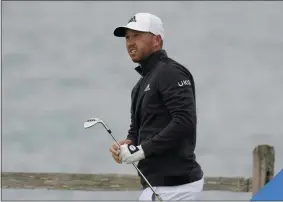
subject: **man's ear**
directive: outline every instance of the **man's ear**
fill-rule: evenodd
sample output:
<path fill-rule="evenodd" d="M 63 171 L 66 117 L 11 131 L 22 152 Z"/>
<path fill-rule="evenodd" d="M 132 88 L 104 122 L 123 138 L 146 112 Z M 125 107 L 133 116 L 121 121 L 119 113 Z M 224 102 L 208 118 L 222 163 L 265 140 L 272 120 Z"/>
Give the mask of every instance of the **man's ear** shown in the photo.
<path fill-rule="evenodd" d="M 162 39 L 160 35 L 156 35 L 158 36 L 155 36 L 155 45 L 157 46 L 161 45 L 161 49 L 162 47 Z"/>

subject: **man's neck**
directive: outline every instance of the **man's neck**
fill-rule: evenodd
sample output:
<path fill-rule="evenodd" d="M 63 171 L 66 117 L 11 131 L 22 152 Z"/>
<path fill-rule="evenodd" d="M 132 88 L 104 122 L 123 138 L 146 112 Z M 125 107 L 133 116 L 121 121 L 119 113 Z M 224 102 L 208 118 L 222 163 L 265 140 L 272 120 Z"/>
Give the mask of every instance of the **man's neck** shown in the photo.
<path fill-rule="evenodd" d="M 167 57 L 167 55 L 165 51 L 165 50 L 162 49 L 160 50 L 153 52 L 141 61 L 140 60 L 139 66 L 138 66 L 134 69 L 140 74 L 143 76 L 147 74 L 147 73 L 151 71 L 151 68 L 155 67 L 153 66 L 152 65 L 156 59 L 157 58 L 159 58 L 163 56 Z"/>
<path fill-rule="evenodd" d="M 144 66 L 145 64 L 146 63 L 147 63 L 151 56 L 155 53 L 161 50 L 162 49 L 159 49 L 155 50 L 150 53 L 138 62 L 138 63 L 140 66 Z"/>

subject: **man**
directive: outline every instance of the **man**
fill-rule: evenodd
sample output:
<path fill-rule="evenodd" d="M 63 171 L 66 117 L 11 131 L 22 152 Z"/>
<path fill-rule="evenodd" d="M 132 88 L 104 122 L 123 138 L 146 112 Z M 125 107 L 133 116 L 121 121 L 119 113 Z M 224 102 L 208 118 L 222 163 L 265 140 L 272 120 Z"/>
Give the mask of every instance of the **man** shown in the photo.
<path fill-rule="evenodd" d="M 167 52 L 163 49 L 164 31 L 162 21 L 157 16 L 147 13 L 138 13 L 130 19 L 127 25 L 123 27 L 119 27 L 114 30 L 114 35 L 118 37 L 125 37 L 127 51 L 133 62 L 140 64 L 134 69 L 142 76 L 131 92 L 132 103 L 131 108 L 131 123 L 126 140 L 120 140 L 121 147 L 114 143 L 110 149 L 112 155 L 116 162 L 130 164 L 134 162 L 138 162 L 138 167 L 163 200 L 196 200 L 197 195 L 203 190 L 203 173 L 199 164 L 197 163 L 194 151 L 196 143 L 196 116 L 195 87 L 193 78 L 190 72 L 183 66 L 167 56 Z M 155 200 L 155 196 L 145 182 L 141 177 L 141 183 L 144 189 L 139 200 Z"/>

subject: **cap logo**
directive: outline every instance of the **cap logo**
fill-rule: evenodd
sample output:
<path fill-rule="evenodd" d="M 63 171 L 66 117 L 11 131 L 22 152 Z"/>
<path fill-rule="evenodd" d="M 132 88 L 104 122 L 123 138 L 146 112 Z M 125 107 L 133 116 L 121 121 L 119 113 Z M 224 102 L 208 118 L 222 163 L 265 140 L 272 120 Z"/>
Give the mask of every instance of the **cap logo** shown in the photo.
<path fill-rule="evenodd" d="M 134 15 L 128 22 L 128 23 L 132 22 L 136 22 L 136 17 Z"/>

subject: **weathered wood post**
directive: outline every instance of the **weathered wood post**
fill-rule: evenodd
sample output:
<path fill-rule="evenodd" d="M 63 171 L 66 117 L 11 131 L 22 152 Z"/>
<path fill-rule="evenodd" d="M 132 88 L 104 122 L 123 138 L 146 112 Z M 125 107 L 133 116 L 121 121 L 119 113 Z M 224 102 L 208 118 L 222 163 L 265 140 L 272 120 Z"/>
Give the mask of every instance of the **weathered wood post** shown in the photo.
<path fill-rule="evenodd" d="M 253 151 L 253 163 L 252 190 L 252 194 L 253 196 L 267 183 L 271 180 L 274 174 L 275 154 L 274 147 L 269 145 L 258 145 Z"/>

